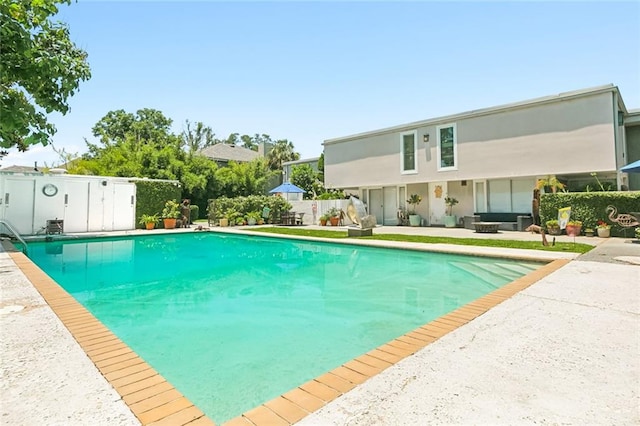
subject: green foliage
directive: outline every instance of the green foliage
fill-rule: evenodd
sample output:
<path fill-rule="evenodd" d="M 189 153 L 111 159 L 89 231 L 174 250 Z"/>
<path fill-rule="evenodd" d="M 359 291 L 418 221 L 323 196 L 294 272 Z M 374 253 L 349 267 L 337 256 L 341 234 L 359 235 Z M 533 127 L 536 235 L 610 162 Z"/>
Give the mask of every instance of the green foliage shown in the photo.
<path fill-rule="evenodd" d="M 184 145 L 192 156 L 202 149 L 216 143 L 215 138 L 215 134 L 210 127 L 201 122 L 191 123 L 188 119 L 185 122 L 185 128 L 181 134 L 181 137 Z"/>
<path fill-rule="evenodd" d="M 256 221 L 256 222 L 261 219 L 261 212 L 259 211 L 253 211 L 246 213 L 247 220 L 248 219 L 252 219 Z"/>
<path fill-rule="evenodd" d="M 157 224 L 159 220 L 159 216 L 156 214 L 150 215 L 146 214 L 142 214 L 140 218 L 139 223 L 141 225 L 145 225 L 149 223 Z"/>
<path fill-rule="evenodd" d="M 421 196 L 417 194 L 412 194 L 406 202 L 413 207 L 411 209 L 411 214 L 415 214 L 415 212 L 416 206 L 420 204 L 422 200 Z"/>
<path fill-rule="evenodd" d="M 198 205 L 191 204 L 189 207 L 190 207 L 190 218 L 191 222 L 193 222 L 200 218 L 199 213 L 200 209 Z"/>
<path fill-rule="evenodd" d="M 267 159 L 269 168 L 274 171 L 282 171 L 282 163 L 290 161 L 294 161 L 300 159 L 300 154 L 294 151 L 294 147 L 293 143 L 285 139 L 283 140 L 277 140 L 267 155 Z"/>
<path fill-rule="evenodd" d="M 293 166 L 291 173 L 291 183 L 306 191 L 304 195 L 304 199 L 312 199 L 315 192 L 314 184 L 318 181 L 317 174 L 309 164 L 300 164 L 302 165 Z"/>
<path fill-rule="evenodd" d="M 50 19 L 58 13 L 58 4 L 71 4 L 69 0 L 53 0 L 21 1 L 1 0 L 0 5 L 0 38 L 2 46 L 0 50 L 0 129 L 0 148 L 16 147 L 22 151 L 27 150 L 30 145 L 37 144 L 47 145 L 56 131 L 55 127 L 47 121 L 46 114 L 54 112 L 65 114 L 69 111 L 68 99 L 78 90 L 80 81 L 88 80 L 91 76 L 86 52 L 78 48 L 71 42 L 68 27 L 62 23 Z"/>
<path fill-rule="evenodd" d="M 229 212 L 242 216 L 255 211 L 262 212 L 264 207 L 270 208 L 269 221 L 273 223 L 279 217 L 281 212 L 289 211 L 292 207 L 284 198 L 277 196 L 253 195 L 245 197 L 239 197 L 231 198 L 223 197 L 213 200 L 209 200 L 208 217 L 211 222 L 215 222 L 224 217 L 229 218 L 231 223 L 229 216 Z"/>
<path fill-rule="evenodd" d="M 69 170 L 70 173 L 110 176 L 137 177 L 178 180 L 182 183 L 185 197 L 190 199 L 192 205 L 198 205 L 204 208 L 208 199 L 217 194 L 218 185 L 215 175 L 217 168 L 215 162 L 201 155 L 192 153 L 188 154 L 183 150 L 184 140 L 170 133 L 172 120 L 164 116 L 160 111 L 145 108 L 139 110 L 134 114 L 120 110 L 108 112 L 92 129 L 95 136 L 101 140 L 99 144 L 87 143 L 90 152 L 81 159 L 75 160 Z"/>
<path fill-rule="evenodd" d="M 272 173 L 269 169 L 265 160 L 261 158 L 259 158 L 247 163 L 238 163 L 231 161 L 227 167 L 223 167 L 218 169 L 215 174 L 215 178 L 218 184 L 218 189 L 209 195 L 218 196 L 232 197 L 239 196 L 247 196 L 257 194 L 263 194 L 266 190 L 266 184 Z"/>
<path fill-rule="evenodd" d="M 453 206 L 457 205 L 460 202 L 455 198 L 451 197 L 447 195 L 444 200 L 446 205 L 447 215 L 451 216 L 452 214 Z"/>
<path fill-rule="evenodd" d="M 320 193 L 316 198 L 316 199 L 320 200 L 324 200 L 345 199 L 346 197 L 344 191 L 336 189 L 329 189 L 325 191 L 327 192 Z"/>
<path fill-rule="evenodd" d="M 331 218 L 332 217 L 337 217 L 340 215 L 340 211 L 339 209 L 335 207 L 332 207 L 327 210 L 326 215 Z"/>
<path fill-rule="evenodd" d="M 614 191 L 609 192 L 569 193 L 541 194 L 540 213 L 542 223 L 552 219 L 557 219 L 558 211 L 560 208 L 571 207 L 571 220 L 578 220 L 583 222 L 584 226 L 590 228 L 595 228 L 599 220 L 609 222 L 606 210 L 607 206 L 612 205 L 616 207 L 619 213 L 626 213 L 640 211 L 640 192 Z M 617 236 L 624 236 L 624 228 L 614 224 L 612 231 L 612 235 Z"/>
<path fill-rule="evenodd" d="M 177 219 L 181 217 L 180 208 L 180 204 L 173 200 L 167 200 L 164 207 L 162 211 L 162 217 L 165 218 L 173 218 Z"/>
<path fill-rule="evenodd" d="M 181 188 L 170 182 L 146 181 L 135 181 L 136 189 L 136 217 L 140 219 L 143 214 L 157 214 L 162 210 L 167 199 L 180 199 L 181 193 Z"/>

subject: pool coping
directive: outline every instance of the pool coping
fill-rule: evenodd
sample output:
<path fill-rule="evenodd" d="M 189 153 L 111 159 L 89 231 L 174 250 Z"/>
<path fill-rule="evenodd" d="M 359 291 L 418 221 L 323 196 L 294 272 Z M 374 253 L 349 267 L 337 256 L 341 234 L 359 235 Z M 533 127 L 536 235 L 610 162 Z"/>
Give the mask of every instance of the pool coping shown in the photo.
<path fill-rule="evenodd" d="M 295 423 L 391 366 L 479 316 L 568 263 L 575 256 L 557 256 L 570 253 L 552 252 L 556 259 L 542 258 L 525 253 L 513 254 L 514 249 L 500 249 L 479 254 L 475 251 L 483 247 L 472 246 L 476 250 L 450 251 L 453 245 L 441 244 L 433 247 L 418 243 L 405 243 L 401 247 L 397 242 L 366 240 L 355 240 L 355 244 L 379 247 L 518 259 L 528 261 L 549 262 L 534 271 L 512 282 L 384 344 L 342 365 L 224 423 L 226 425 L 286 425 Z M 199 425 L 214 424 L 209 418 L 158 373 L 25 255 L 3 241 L 3 246 L 10 257 L 45 300 L 103 376 L 120 395 L 125 403 L 142 424 Z M 354 244 L 354 240 L 339 240 L 246 232 L 231 232 L 237 234 L 333 243 Z M 89 238 L 100 238 L 114 235 L 100 235 Z M 513 251 L 510 257 L 503 254 L 509 250 Z"/>

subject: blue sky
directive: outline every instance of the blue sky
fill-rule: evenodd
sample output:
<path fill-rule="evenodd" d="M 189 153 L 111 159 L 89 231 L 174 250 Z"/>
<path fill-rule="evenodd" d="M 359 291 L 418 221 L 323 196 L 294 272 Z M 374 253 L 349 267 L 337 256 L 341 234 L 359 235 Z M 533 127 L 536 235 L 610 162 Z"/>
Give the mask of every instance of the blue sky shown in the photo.
<path fill-rule="evenodd" d="M 360 2 L 229 2 L 99 1 L 82 0 L 60 10 L 59 19 L 69 24 L 73 41 L 88 52 L 93 76 L 70 101 L 71 110 L 66 116 L 50 115 L 59 132 L 53 137 L 54 146 L 82 154 L 86 149 L 83 137 L 92 140 L 91 127 L 110 110 L 123 109 L 131 113 L 145 107 L 158 109 L 174 121 L 174 130 L 180 133 L 185 120 L 205 122 L 222 138 L 235 131 L 241 134 L 267 133 L 274 139 L 290 139 L 303 158 L 321 155 L 323 140 L 429 118 L 612 83 L 618 86 L 628 109 L 640 108 L 640 2 Z M 12 150 L 0 165 L 56 164 L 58 156 L 48 147 L 35 146 L 25 154 Z"/>

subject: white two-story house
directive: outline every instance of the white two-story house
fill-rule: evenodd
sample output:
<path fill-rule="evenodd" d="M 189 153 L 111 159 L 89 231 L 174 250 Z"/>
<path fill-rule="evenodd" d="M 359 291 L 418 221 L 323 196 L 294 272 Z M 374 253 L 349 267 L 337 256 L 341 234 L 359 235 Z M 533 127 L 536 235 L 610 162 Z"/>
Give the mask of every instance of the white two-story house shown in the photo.
<path fill-rule="evenodd" d="M 324 141 L 325 167 L 325 181 L 360 196 L 380 224 L 396 225 L 398 209 L 405 207 L 410 194 L 419 194 L 423 200 L 416 209 L 427 225 L 441 225 L 445 211 L 444 198 L 448 195 L 459 201 L 452 212 L 459 217 L 484 212 L 530 213 L 535 184 L 538 179 L 554 176 L 575 191 L 594 184 L 593 172 L 600 181 L 611 181 L 619 188 L 630 188 L 630 176 L 618 171 L 624 165 L 640 158 L 640 111 L 627 111 L 617 86 L 607 85 L 510 104 L 425 120 Z M 639 186 L 640 182 L 631 180 L 632 186 Z"/>

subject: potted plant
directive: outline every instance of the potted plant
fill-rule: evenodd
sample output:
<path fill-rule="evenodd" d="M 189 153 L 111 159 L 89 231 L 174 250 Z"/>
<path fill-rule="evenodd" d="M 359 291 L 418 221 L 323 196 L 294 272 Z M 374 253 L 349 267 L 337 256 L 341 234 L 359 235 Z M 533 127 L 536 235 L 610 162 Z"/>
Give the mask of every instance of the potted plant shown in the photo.
<path fill-rule="evenodd" d="M 596 228 L 598 236 L 598 237 L 602 238 L 606 238 L 610 237 L 610 233 L 611 225 L 602 220 L 599 220 Z"/>
<path fill-rule="evenodd" d="M 593 237 L 595 234 L 595 232 L 593 228 L 585 228 L 585 236 L 589 237 Z"/>
<path fill-rule="evenodd" d="M 322 226 L 326 226 L 329 219 L 329 215 L 325 213 L 326 214 L 321 215 L 319 219 L 320 221 L 320 225 Z"/>
<path fill-rule="evenodd" d="M 460 202 L 456 199 L 447 195 L 445 198 L 446 212 L 444 219 L 445 227 L 451 228 L 456 227 L 457 220 L 456 216 L 452 212 L 453 206 L 457 205 Z"/>
<path fill-rule="evenodd" d="M 566 228 L 566 232 L 568 236 L 572 236 L 575 237 L 580 235 L 582 226 L 582 222 L 578 220 L 572 220 L 567 223 Z"/>
<path fill-rule="evenodd" d="M 139 223 L 140 225 L 144 225 L 148 231 L 154 229 L 159 220 L 159 218 L 157 214 L 151 215 L 143 214 L 140 218 Z"/>
<path fill-rule="evenodd" d="M 416 208 L 422 201 L 422 197 L 417 194 L 412 194 L 407 201 L 407 202 L 411 207 L 409 214 L 409 225 L 415 227 L 420 226 L 421 220 L 421 216 L 415 212 Z"/>
<path fill-rule="evenodd" d="M 559 190 L 564 191 L 565 187 L 563 183 L 558 180 L 556 176 L 551 175 L 544 178 L 538 179 L 536 183 L 536 189 L 540 190 L 544 189 L 546 193 L 550 192 L 555 194 Z"/>
<path fill-rule="evenodd" d="M 261 218 L 261 216 L 260 212 L 256 211 L 252 211 L 247 213 L 247 221 L 248 225 L 256 225 Z"/>
<path fill-rule="evenodd" d="M 332 226 L 338 226 L 339 222 L 340 211 L 335 207 L 331 207 L 327 212 L 328 217 L 329 215 L 329 220 Z"/>
<path fill-rule="evenodd" d="M 176 221 L 180 216 L 180 205 L 176 201 L 172 200 L 168 200 L 165 204 L 165 206 L 162 212 L 162 216 L 165 229 L 172 229 L 176 227 Z"/>
<path fill-rule="evenodd" d="M 545 226 L 546 224 L 547 232 L 551 235 L 560 235 L 561 231 L 560 226 L 558 220 L 555 219 L 546 221 Z"/>

